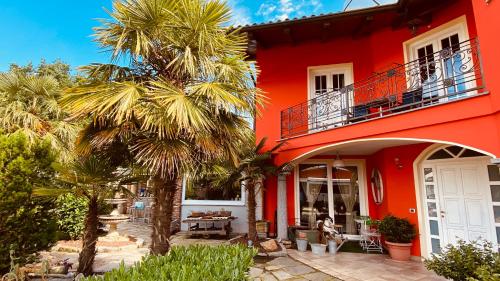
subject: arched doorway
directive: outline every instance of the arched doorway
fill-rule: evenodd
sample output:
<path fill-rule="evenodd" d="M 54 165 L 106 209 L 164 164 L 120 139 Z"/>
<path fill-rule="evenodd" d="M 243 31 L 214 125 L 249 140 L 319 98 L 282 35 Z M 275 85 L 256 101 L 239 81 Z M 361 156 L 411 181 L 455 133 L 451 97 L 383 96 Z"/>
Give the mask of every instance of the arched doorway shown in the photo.
<path fill-rule="evenodd" d="M 424 256 L 430 253 L 439 253 L 446 244 L 455 244 L 459 239 L 469 241 L 484 239 L 492 242 L 497 245 L 500 238 L 500 171 L 496 165 L 491 165 L 491 157 L 471 149 L 456 145 L 435 145 L 424 151 L 418 166 L 418 185 L 420 197 L 420 217 L 422 218 L 420 226 L 422 250 Z"/>

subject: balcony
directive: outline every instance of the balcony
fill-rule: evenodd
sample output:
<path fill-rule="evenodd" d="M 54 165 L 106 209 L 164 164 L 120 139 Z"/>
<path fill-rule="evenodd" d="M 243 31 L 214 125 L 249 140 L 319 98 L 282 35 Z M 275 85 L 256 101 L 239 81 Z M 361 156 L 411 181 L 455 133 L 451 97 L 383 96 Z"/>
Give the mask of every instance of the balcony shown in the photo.
<path fill-rule="evenodd" d="M 286 138 L 345 126 L 380 118 L 409 111 L 419 110 L 427 107 L 450 102 L 471 97 L 485 92 L 478 39 L 471 39 L 427 55 L 416 60 L 375 74 L 369 78 L 352 84 L 338 90 L 329 90 L 303 103 L 291 107 L 281 111 L 281 137 Z"/>

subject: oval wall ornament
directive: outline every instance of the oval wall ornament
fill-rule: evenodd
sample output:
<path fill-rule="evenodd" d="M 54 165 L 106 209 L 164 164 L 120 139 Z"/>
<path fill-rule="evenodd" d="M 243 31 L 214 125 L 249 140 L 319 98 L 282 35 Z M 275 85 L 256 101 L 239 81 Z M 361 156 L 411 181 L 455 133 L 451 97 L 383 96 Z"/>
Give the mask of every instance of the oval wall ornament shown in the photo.
<path fill-rule="evenodd" d="M 384 192 L 384 188 L 382 178 L 380 171 L 376 168 L 375 167 L 372 171 L 371 180 L 371 184 L 372 194 L 375 204 L 379 205 L 383 202 Z"/>

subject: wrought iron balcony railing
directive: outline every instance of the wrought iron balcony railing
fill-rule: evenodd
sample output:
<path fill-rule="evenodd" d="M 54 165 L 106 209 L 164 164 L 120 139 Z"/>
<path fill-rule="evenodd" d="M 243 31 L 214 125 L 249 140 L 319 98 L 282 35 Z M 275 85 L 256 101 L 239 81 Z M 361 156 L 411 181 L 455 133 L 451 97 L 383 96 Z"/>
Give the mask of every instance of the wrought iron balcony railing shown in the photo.
<path fill-rule="evenodd" d="M 378 73 L 367 79 L 347 86 L 338 90 L 329 91 L 305 102 L 281 111 L 281 137 L 285 138 L 347 125 L 406 111 L 414 110 L 467 97 L 484 92 L 484 87 L 478 39 L 472 39 L 452 46 L 403 65 Z"/>

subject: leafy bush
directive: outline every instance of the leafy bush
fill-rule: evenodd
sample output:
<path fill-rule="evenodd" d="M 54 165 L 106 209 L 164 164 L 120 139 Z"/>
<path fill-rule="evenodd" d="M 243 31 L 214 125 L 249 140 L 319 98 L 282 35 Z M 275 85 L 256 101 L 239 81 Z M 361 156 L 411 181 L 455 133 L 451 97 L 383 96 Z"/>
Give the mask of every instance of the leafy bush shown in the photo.
<path fill-rule="evenodd" d="M 68 234 L 71 239 L 76 239 L 80 238 L 83 232 L 85 223 L 85 218 L 87 213 L 88 205 L 88 199 L 84 197 L 78 197 L 70 193 L 59 195 L 56 201 L 56 207 L 55 211 L 57 218 L 57 223 L 60 230 Z"/>
<path fill-rule="evenodd" d="M 253 263 L 253 258 L 257 252 L 253 249 L 240 245 L 225 245 L 217 246 L 194 245 L 186 247 L 177 246 L 172 248 L 168 254 L 164 256 L 150 256 L 143 258 L 142 262 L 138 263 L 128 269 L 122 264 L 119 268 L 105 274 L 101 277 L 90 277 L 84 280 L 91 281 L 109 281 L 113 280 L 128 281 L 133 281 L 137 280 L 146 281 L 171 280 L 188 281 L 197 281 L 201 280 L 208 281 L 228 281 L 232 280 L 237 281 L 249 279 L 247 275 L 249 268 Z"/>
<path fill-rule="evenodd" d="M 10 265 L 9 251 L 13 249 L 16 262 L 21 264 L 29 260 L 32 254 L 50 246 L 54 239 L 57 228 L 52 212 L 53 206 L 51 201 L 37 199 L 32 196 L 34 188 L 38 186 L 47 186 L 51 184 L 54 176 L 53 164 L 55 158 L 48 143 L 41 143 L 29 146 L 24 136 L 17 134 L 8 136 L 0 134 L 0 272 L 6 272 Z"/>
<path fill-rule="evenodd" d="M 426 268 L 435 272 L 439 275 L 451 280 L 460 281 L 491 281 L 500 280 L 500 254 L 493 251 L 492 243 L 485 241 L 481 243 L 476 241 L 469 243 L 460 240 L 456 246 L 449 245 L 444 249 L 442 254 L 437 255 L 433 253 L 431 258 L 424 261 Z"/>
<path fill-rule="evenodd" d="M 400 218 L 390 215 L 388 215 L 379 223 L 378 228 L 380 232 L 384 237 L 385 240 L 389 242 L 400 243 L 410 243 L 414 239 L 416 235 L 416 231 L 414 226 L 406 219 Z"/>

